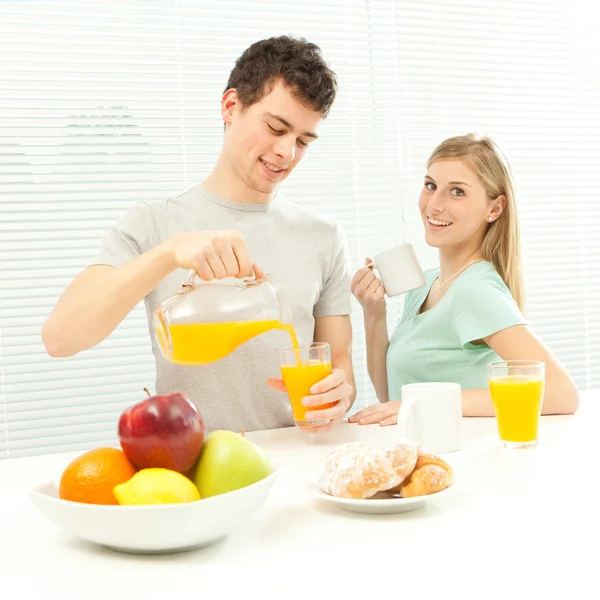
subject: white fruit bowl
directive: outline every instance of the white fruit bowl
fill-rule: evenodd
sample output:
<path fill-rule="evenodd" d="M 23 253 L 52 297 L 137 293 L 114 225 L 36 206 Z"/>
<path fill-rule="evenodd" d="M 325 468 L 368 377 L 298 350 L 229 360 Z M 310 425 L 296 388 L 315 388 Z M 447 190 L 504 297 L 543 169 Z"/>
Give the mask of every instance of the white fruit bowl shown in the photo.
<path fill-rule="evenodd" d="M 114 506 L 86 504 L 59 499 L 56 482 L 47 482 L 29 491 L 29 495 L 35 506 L 47 519 L 66 532 L 82 539 L 120 551 L 132 553 L 153 554 L 183 551 L 210 545 L 222 540 L 245 523 L 265 502 L 271 490 L 276 474 L 276 467 L 273 472 L 261 481 L 235 491 L 190 503 L 136 506 Z"/>

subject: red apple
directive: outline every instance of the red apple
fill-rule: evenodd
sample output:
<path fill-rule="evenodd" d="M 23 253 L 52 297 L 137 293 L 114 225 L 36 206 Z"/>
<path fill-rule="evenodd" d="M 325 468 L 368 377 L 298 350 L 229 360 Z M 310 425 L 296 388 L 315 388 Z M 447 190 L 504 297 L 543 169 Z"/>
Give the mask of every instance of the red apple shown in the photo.
<path fill-rule="evenodd" d="M 190 471 L 197 461 L 204 442 L 204 424 L 201 414 L 195 405 L 181 393 L 176 392 L 168 394 L 152 396 L 126 409 L 121 415 L 118 426 L 118 433 L 121 446 L 126 456 L 138 469 L 151 468 L 166 468 L 185 474 Z"/>

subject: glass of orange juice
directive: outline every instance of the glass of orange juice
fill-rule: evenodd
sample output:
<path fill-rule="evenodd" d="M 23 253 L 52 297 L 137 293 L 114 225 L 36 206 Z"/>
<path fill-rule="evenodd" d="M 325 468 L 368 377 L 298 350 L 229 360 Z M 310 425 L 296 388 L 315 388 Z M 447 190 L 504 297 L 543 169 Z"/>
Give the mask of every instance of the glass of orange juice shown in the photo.
<path fill-rule="evenodd" d="M 289 397 L 295 422 L 299 426 L 311 426 L 329 423 L 329 420 L 308 420 L 305 412 L 327 409 L 336 403 L 329 403 L 317 406 L 305 406 L 301 403 L 303 398 L 311 395 L 310 388 L 315 384 L 331 374 L 332 370 L 331 363 L 330 347 L 328 343 L 315 343 L 308 347 L 288 348 L 279 350 L 282 377 Z"/>
<path fill-rule="evenodd" d="M 544 394 L 545 372 L 545 363 L 537 361 L 518 360 L 492 362 L 488 364 L 488 371 L 490 392 L 497 420 L 499 435 L 506 448 L 520 448 L 537 446 L 539 422 Z"/>

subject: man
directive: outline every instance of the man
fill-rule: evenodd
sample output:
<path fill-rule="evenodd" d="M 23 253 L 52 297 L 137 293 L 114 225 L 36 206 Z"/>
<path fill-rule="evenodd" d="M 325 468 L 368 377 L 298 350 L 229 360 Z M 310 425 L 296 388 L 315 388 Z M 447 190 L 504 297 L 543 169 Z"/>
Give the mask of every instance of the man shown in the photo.
<path fill-rule="evenodd" d="M 304 404 L 316 406 L 335 401 L 333 408 L 309 412 L 306 419 L 330 421 L 309 431 L 323 431 L 343 420 L 355 397 L 351 355 L 349 264 L 343 231 L 335 221 L 277 196 L 276 186 L 289 176 L 318 136 L 317 130 L 330 109 L 336 93 L 336 76 L 326 65 L 317 46 L 285 36 L 255 42 L 237 60 L 222 98 L 221 112 L 225 127 L 222 151 L 213 170 L 203 184 L 164 202 L 140 202 L 128 211 L 106 235 L 98 258 L 69 285 L 44 325 L 42 335 L 46 350 L 53 356 L 70 356 L 103 341 L 141 300 L 145 300 L 157 370 L 156 392 L 181 391 L 197 404 L 209 429 L 258 430 L 294 424 L 282 381 L 272 377 L 279 372 L 277 349 L 291 345 L 286 333 L 276 330 L 254 338 L 220 361 L 201 367 L 185 367 L 165 361 L 152 334 L 152 313 L 156 306 L 182 285 L 188 269 L 195 269 L 202 280 L 247 276 L 253 267 L 256 275 L 274 274 L 279 292 L 292 304 L 294 326 L 301 346 L 317 341 L 331 344 L 333 373 L 313 388 Z"/>

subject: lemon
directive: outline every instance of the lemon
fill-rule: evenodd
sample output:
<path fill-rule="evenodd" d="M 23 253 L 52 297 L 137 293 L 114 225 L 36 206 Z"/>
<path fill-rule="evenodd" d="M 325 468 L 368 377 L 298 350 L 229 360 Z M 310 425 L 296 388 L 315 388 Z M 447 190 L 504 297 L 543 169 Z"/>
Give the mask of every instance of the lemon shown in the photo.
<path fill-rule="evenodd" d="M 191 480 L 178 472 L 162 468 L 147 468 L 139 471 L 127 481 L 114 487 L 113 493 L 120 505 L 139 505 L 185 503 L 200 500 L 200 496 L 197 488 Z"/>

